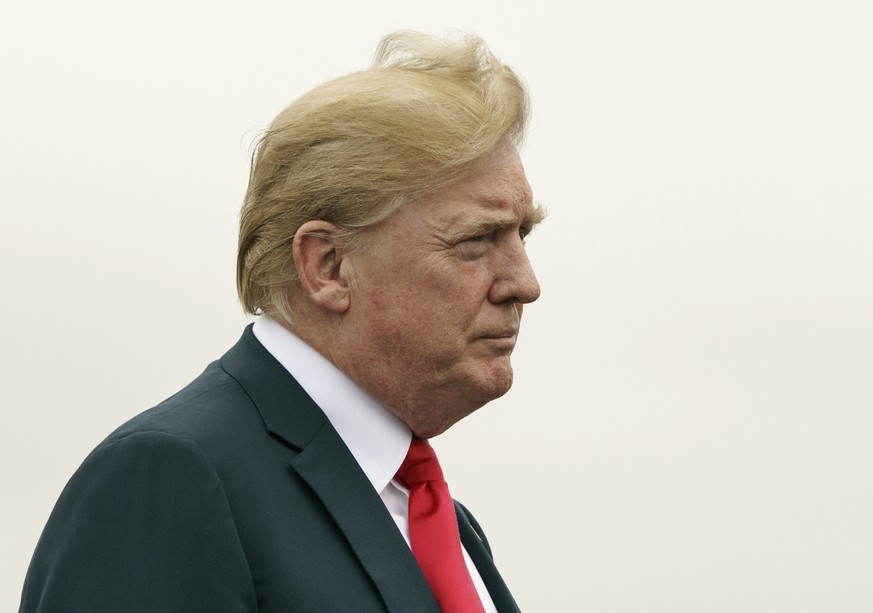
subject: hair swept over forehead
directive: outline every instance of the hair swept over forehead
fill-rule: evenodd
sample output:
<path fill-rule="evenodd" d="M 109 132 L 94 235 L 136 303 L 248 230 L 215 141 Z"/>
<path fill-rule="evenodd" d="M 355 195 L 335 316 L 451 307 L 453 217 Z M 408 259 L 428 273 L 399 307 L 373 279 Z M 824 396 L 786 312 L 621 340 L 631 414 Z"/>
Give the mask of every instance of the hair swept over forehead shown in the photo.
<path fill-rule="evenodd" d="M 495 58 L 481 38 L 468 34 L 442 38 L 411 32 L 399 32 L 386 36 L 379 44 L 370 68 L 326 82 L 300 97 L 282 111 L 258 140 L 252 162 L 249 185 L 241 213 L 237 274 L 238 293 L 247 312 L 266 312 L 291 322 L 297 276 L 290 253 L 294 234 L 304 222 L 318 218 L 332 223 L 353 237 L 357 231 L 377 223 L 406 202 L 443 188 L 465 176 L 506 138 L 518 146 L 523 139 L 528 115 L 528 96 L 519 75 Z"/>

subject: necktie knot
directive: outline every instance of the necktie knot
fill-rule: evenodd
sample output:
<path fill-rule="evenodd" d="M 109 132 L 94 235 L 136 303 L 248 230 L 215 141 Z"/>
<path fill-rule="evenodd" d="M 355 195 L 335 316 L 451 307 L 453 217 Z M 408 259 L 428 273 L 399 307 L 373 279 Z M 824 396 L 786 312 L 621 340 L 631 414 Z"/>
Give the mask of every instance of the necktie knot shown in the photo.
<path fill-rule="evenodd" d="M 426 440 L 413 437 L 408 453 L 397 473 L 397 478 L 409 485 L 425 482 L 436 481 L 442 482 L 444 479 L 442 471 L 433 449 Z"/>
<path fill-rule="evenodd" d="M 486 613 L 467 569 L 461 548 L 457 519 L 453 502 L 434 451 L 426 440 L 413 437 L 407 456 L 397 473 L 397 479 L 406 483 L 410 490 L 408 511 L 410 543 L 412 551 L 443 613 Z"/>

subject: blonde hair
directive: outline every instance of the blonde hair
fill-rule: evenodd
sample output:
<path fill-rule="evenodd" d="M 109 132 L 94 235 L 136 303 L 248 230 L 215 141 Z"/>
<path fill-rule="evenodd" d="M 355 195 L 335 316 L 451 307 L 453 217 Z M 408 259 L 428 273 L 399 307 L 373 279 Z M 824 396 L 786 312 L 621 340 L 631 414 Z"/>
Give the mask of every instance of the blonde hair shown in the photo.
<path fill-rule="evenodd" d="M 405 203 L 441 189 L 465 176 L 505 138 L 518 145 L 523 138 L 528 112 L 527 92 L 519 76 L 495 58 L 480 38 L 469 35 L 454 39 L 443 39 L 404 31 L 384 37 L 377 49 L 371 68 L 327 82 L 299 98 L 278 115 L 256 144 L 248 187 L 241 213 L 236 285 L 243 307 L 252 314 L 267 313 L 292 322 L 291 288 L 298 276 L 291 257 L 294 234 L 302 224 L 313 219 L 331 222 L 352 239 L 363 229 L 380 222 Z"/>

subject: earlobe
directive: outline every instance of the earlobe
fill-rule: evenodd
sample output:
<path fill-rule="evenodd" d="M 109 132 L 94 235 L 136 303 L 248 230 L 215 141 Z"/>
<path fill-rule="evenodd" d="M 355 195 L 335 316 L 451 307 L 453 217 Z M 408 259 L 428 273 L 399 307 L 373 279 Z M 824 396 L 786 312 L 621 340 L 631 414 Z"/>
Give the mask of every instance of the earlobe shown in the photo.
<path fill-rule="evenodd" d="M 314 305 L 335 314 L 340 314 L 346 311 L 349 305 L 349 289 L 347 280 L 343 272 L 345 268 L 342 264 L 346 253 L 336 225 L 320 220 L 313 220 L 302 224 L 295 234 L 292 248 L 294 264 L 297 271 L 304 296 Z"/>

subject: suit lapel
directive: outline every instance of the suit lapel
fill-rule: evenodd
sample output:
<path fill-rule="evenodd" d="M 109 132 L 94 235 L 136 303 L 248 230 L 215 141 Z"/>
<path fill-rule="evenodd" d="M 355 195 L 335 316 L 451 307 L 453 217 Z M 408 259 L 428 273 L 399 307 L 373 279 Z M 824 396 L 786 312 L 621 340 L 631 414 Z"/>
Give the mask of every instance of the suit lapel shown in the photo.
<path fill-rule="evenodd" d="M 321 500 L 334 520 L 341 529 L 382 596 L 388 610 L 399 613 L 413 611 L 425 613 L 439 613 L 439 608 L 415 560 L 384 505 L 334 429 L 328 424 L 294 460 L 291 465 L 306 481 Z M 342 478 L 341 474 L 358 473 L 353 479 Z"/>
<path fill-rule="evenodd" d="M 300 452 L 291 460 L 291 466 L 306 482 L 321 501 L 332 519 L 344 534 L 352 550 L 380 593 L 388 611 L 395 613 L 439 613 L 439 607 L 416 562 L 398 529 L 375 490 L 323 412 L 293 378 L 256 339 L 249 325 L 240 340 L 221 360 L 222 367 L 241 384 L 257 407 L 268 431 Z"/>
<path fill-rule="evenodd" d="M 519 608 L 493 562 L 491 554 L 484 539 L 473 526 L 474 521 L 462 506 L 457 503 L 455 505 L 458 518 L 460 536 L 463 545 L 477 569 L 499 613 L 520 613 Z"/>

